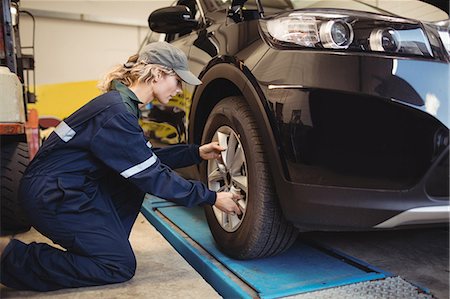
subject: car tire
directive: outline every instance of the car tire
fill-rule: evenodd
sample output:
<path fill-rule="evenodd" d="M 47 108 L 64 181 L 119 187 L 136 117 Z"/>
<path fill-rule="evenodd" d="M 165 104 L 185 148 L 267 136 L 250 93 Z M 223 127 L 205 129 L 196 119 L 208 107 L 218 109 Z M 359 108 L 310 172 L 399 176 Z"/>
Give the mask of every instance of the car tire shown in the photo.
<path fill-rule="evenodd" d="M 21 142 L 1 143 L 1 222 L 0 233 L 1 235 L 12 234 L 28 231 L 31 227 L 18 203 L 18 192 L 20 181 L 29 163 L 28 144 Z"/>
<path fill-rule="evenodd" d="M 237 150 L 228 149 L 221 156 L 227 156 L 230 150 L 235 154 L 242 149 L 244 162 L 241 169 L 244 174 L 240 173 L 234 178 L 246 176 L 247 180 L 247 185 L 241 184 L 240 193 L 244 199 L 238 203 L 243 211 L 242 217 L 226 215 L 215 207 L 205 206 L 205 212 L 209 227 L 216 242 L 221 251 L 231 257 L 238 259 L 249 259 L 265 257 L 279 254 L 291 246 L 298 234 L 298 230 L 285 220 L 278 202 L 274 188 L 267 159 L 269 158 L 265 152 L 260 133 L 250 109 L 244 98 L 236 96 L 223 99 L 215 106 L 207 119 L 202 138 L 202 144 L 216 140 L 228 132 L 228 140 L 231 144 L 231 137 L 236 139 L 232 144 Z M 203 162 L 201 168 L 202 178 L 209 188 L 215 191 L 229 191 L 232 186 L 226 186 L 226 180 L 230 181 L 234 189 L 233 175 L 230 169 L 230 175 L 220 174 L 218 179 L 211 175 L 221 168 L 213 169 L 221 164 L 212 160 Z M 239 217 L 230 219 L 228 225 L 223 217 Z M 235 157 L 232 163 L 240 159 Z M 220 144 L 225 147 L 230 145 Z M 242 191 L 247 187 L 246 192 Z"/>

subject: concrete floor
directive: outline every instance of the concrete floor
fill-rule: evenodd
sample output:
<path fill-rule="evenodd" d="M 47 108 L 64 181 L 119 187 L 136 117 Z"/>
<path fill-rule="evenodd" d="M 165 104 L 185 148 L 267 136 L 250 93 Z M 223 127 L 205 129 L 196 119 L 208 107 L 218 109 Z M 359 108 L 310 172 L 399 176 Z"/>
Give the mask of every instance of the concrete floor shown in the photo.
<path fill-rule="evenodd" d="M 19 291 L 7 288 L 0 284 L 0 298 L 81 298 L 85 299 L 116 298 L 124 299 L 129 298 L 137 299 L 146 298 L 221 298 L 215 290 L 187 263 L 146 219 L 140 214 L 133 228 L 130 239 L 133 248 L 137 259 L 137 269 L 135 277 L 126 283 L 95 287 L 62 290 L 44 293 L 25 291 Z M 51 243 L 52 242 L 33 229 L 28 232 L 15 237 L 27 243 L 34 241 Z"/>
<path fill-rule="evenodd" d="M 403 278 L 408 281 L 430 289 L 431 293 L 435 298 L 442 299 L 449 298 L 449 231 L 448 227 L 426 229 L 374 232 L 317 232 L 305 233 L 303 236 L 343 252 Z M 131 281 L 121 284 L 84 288 L 62 290 L 44 293 L 12 290 L 0 284 L 0 298 L 81 298 L 85 299 L 116 298 L 222 298 L 219 294 L 193 269 L 153 227 L 144 217 L 140 214 L 133 228 L 130 240 L 136 255 L 138 265 L 135 277 Z M 33 229 L 15 237 L 25 242 L 35 241 L 52 243 Z"/>
<path fill-rule="evenodd" d="M 303 237 L 311 239 L 364 261 L 374 266 L 399 276 L 409 282 L 429 289 L 434 297 L 440 299 L 449 299 L 449 230 L 448 226 L 444 227 L 398 230 L 362 232 L 317 232 L 305 233 Z"/>

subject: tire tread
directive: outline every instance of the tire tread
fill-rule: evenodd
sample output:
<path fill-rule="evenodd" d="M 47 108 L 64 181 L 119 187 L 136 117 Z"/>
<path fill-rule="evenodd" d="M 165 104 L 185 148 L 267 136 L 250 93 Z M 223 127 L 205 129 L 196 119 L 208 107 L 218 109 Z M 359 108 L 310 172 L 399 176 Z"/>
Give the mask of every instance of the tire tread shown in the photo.
<path fill-rule="evenodd" d="M 16 143 L 1 143 L 1 153 L 2 157 L 1 162 L 0 190 L 1 200 L 1 221 L 0 234 L 3 235 L 26 231 L 30 228 L 30 226 L 18 202 L 18 191 L 20 180 L 24 173 L 29 163 L 28 156 L 28 145 L 22 142 Z"/>

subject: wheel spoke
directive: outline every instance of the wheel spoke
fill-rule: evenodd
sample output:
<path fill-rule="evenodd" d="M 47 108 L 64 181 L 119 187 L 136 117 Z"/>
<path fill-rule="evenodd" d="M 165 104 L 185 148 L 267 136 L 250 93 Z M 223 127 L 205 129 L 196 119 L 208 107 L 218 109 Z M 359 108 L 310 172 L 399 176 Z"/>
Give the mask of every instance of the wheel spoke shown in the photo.
<path fill-rule="evenodd" d="M 241 199 L 237 201 L 237 205 L 238 205 L 242 213 L 244 213 L 246 209 L 246 200 L 242 199 Z"/>
<path fill-rule="evenodd" d="M 237 215 L 229 215 L 230 225 L 230 229 L 233 229 L 239 224 L 240 220 Z"/>
<path fill-rule="evenodd" d="M 216 182 L 220 180 L 223 180 L 224 178 L 222 172 L 218 169 L 220 168 L 216 168 L 210 173 L 209 173 L 208 177 L 208 181 L 211 182 Z"/>
<path fill-rule="evenodd" d="M 224 185 L 220 187 L 216 192 L 224 192 L 228 190 L 226 189 L 228 189 L 226 185 Z"/>
<path fill-rule="evenodd" d="M 224 161 L 225 166 L 227 166 L 227 162 L 226 160 L 228 148 L 228 135 L 219 131 L 218 130 L 217 134 L 219 145 L 224 148 L 226 148 L 222 153 L 222 157 L 226 157 L 224 158 L 226 159 L 222 158 L 223 163 Z"/>
<path fill-rule="evenodd" d="M 230 166 L 230 170 L 231 174 L 236 174 L 240 172 L 241 167 L 245 160 L 245 156 L 241 145 L 239 144 L 236 150 L 234 157 Z"/>
<path fill-rule="evenodd" d="M 232 176 L 232 182 L 235 183 L 236 186 L 242 190 L 247 194 L 248 193 L 247 178 L 248 177 L 244 176 L 240 175 L 242 176 Z"/>

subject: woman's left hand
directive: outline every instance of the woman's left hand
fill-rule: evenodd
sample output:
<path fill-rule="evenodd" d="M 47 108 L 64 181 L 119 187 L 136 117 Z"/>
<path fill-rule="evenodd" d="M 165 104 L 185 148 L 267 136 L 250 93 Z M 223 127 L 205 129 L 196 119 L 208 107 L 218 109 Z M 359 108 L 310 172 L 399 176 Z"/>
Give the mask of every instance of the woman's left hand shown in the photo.
<path fill-rule="evenodd" d="M 226 149 L 222 147 L 217 143 L 219 142 L 212 142 L 208 144 L 205 144 L 199 147 L 199 153 L 201 158 L 205 160 L 218 159 L 220 159 L 221 155 L 221 152 L 225 150 Z"/>

